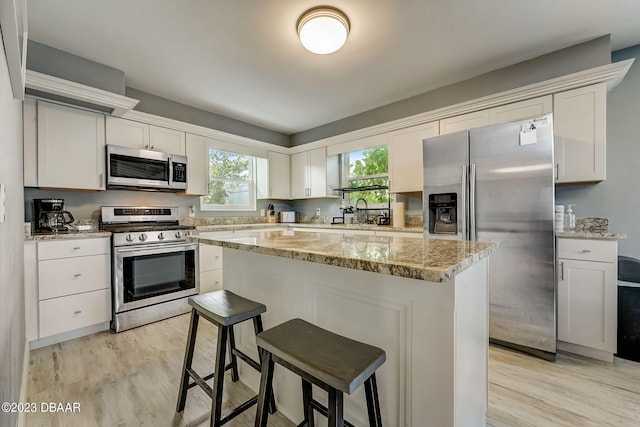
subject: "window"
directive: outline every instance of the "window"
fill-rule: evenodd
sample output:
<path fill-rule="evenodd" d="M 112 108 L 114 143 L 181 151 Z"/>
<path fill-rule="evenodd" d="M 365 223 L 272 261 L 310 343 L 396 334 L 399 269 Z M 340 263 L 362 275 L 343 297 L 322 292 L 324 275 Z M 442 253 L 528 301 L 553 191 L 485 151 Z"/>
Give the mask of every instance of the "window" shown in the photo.
<path fill-rule="evenodd" d="M 344 169 L 346 172 L 347 186 L 352 188 L 357 187 L 377 185 L 388 186 L 388 150 L 387 146 L 377 146 L 353 152 L 346 153 L 344 156 Z M 366 191 L 349 193 L 350 198 L 349 204 L 355 206 L 356 202 L 359 198 L 365 199 L 370 207 L 385 207 L 389 200 L 389 195 L 388 190 L 379 190 L 375 191 Z"/>
<path fill-rule="evenodd" d="M 255 170 L 256 162 L 256 157 L 219 150 L 209 149 L 209 194 L 201 197 L 201 210 L 255 210 L 256 202 Z"/>

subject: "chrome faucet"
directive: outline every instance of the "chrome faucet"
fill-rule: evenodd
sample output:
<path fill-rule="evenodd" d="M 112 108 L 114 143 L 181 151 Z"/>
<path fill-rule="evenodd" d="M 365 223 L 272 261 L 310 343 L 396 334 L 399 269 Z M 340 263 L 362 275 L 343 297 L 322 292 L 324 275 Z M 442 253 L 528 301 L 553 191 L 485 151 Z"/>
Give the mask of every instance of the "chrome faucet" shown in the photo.
<path fill-rule="evenodd" d="M 355 204 L 357 215 L 357 219 L 358 223 L 367 223 L 368 221 L 368 205 L 367 201 L 363 198 L 358 198 Z M 357 207 L 360 201 L 364 202 L 365 207 L 364 210 L 363 210 Z"/>

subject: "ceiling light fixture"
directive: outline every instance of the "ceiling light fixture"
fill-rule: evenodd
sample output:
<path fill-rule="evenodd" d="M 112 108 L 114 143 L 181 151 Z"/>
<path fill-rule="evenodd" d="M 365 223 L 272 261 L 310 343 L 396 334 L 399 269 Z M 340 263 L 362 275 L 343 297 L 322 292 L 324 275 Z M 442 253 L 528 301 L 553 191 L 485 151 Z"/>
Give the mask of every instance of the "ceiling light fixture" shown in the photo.
<path fill-rule="evenodd" d="M 305 48 L 313 53 L 320 54 L 330 54 L 340 49 L 344 44 L 350 29 L 350 22 L 346 15 L 338 9 L 327 6 L 322 6 L 307 10 L 298 20 L 297 25 L 297 30 L 301 43 Z"/>

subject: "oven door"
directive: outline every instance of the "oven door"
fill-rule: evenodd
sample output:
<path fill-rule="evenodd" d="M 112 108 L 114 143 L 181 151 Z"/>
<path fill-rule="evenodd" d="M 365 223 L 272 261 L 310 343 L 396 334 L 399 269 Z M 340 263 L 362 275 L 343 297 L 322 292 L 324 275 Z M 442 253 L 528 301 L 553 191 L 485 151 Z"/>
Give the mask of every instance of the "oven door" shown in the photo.
<path fill-rule="evenodd" d="M 142 150 L 119 146 L 107 145 L 107 186 L 110 188 L 131 187 L 161 189 L 170 189 L 171 172 L 170 159 L 169 154 L 147 150 Z"/>
<path fill-rule="evenodd" d="M 154 244 L 120 247 L 115 247 L 113 251 L 113 272 L 114 312 L 117 313 L 197 294 L 199 290 L 199 266 L 198 243 L 188 242 Z"/>

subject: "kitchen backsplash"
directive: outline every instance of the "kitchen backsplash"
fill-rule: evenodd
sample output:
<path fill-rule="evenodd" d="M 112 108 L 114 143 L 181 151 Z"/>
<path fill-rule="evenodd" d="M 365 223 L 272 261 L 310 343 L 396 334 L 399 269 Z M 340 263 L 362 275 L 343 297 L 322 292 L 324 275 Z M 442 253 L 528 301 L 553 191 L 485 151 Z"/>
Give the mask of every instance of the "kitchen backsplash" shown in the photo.
<path fill-rule="evenodd" d="M 576 218 L 576 231 L 593 232 L 608 232 L 609 224 L 609 218 L 591 217 L 586 217 L 584 218 Z"/>

